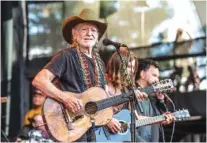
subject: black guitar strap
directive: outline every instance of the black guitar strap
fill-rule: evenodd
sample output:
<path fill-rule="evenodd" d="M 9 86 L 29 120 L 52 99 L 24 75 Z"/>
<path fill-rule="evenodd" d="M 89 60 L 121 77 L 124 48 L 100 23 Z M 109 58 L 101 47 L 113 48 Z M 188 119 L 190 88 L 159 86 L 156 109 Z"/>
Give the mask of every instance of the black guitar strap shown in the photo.
<path fill-rule="evenodd" d="M 104 126 L 102 127 L 105 135 L 108 140 L 111 140 L 109 131 L 108 131 L 107 127 Z"/>
<path fill-rule="evenodd" d="M 96 138 L 95 129 L 96 131 L 95 121 L 94 117 L 91 116 L 90 118 L 92 125 L 91 129 L 89 130 L 90 132 L 91 137 L 90 138 L 90 142 L 96 142 Z"/>
<path fill-rule="evenodd" d="M 95 129 L 95 122 L 92 122 L 92 127 L 91 131 L 92 129 L 91 134 L 91 142 L 96 142 L 96 138 Z"/>

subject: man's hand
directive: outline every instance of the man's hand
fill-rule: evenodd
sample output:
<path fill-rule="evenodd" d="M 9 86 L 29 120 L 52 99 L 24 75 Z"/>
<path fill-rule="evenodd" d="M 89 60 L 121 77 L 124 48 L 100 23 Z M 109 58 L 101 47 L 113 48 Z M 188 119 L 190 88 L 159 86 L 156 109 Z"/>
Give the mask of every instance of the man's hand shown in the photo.
<path fill-rule="evenodd" d="M 106 126 L 110 129 L 110 130 L 112 133 L 116 133 L 120 131 L 121 129 L 121 125 L 117 119 L 113 118 L 112 119 Z"/>
<path fill-rule="evenodd" d="M 68 95 L 64 100 L 63 103 L 65 107 L 66 108 L 70 111 L 74 113 L 77 113 L 81 111 L 82 110 L 82 106 L 83 106 L 80 100 L 72 96 Z"/>
<path fill-rule="evenodd" d="M 137 89 L 134 91 L 137 99 L 138 100 L 140 101 L 148 97 L 148 96 L 145 92 L 141 92 L 141 91 Z"/>
<path fill-rule="evenodd" d="M 170 112 L 167 112 L 163 114 L 165 117 L 165 121 L 162 121 L 161 124 L 165 124 L 163 125 L 169 124 L 176 120 L 177 119 L 173 116 L 172 115 Z"/>
<path fill-rule="evenodd" d="M 162 100 L 165 98 L 164 94 L 160 92 L 156 92 L 155 95 L 157 98 L 157 99 Z"/>

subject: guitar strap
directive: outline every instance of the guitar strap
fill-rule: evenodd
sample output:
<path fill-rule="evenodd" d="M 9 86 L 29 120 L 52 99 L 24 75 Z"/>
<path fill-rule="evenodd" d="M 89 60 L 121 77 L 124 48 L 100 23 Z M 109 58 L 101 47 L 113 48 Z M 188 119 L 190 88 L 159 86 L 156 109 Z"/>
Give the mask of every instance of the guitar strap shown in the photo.
<path fill-rule="evenodd" d="M 95 122 L 92 122 L 92 127 L 91 140 L 92 142 L 96 142 L 96 138 L 95 129 Z"/>
<path fill-rule="evenodd" d="M 92 123 L 91 132 L 91 142 L 96 142 L 96 138 L 95 129 L 96 131 L 95 121 L 93 117 L 90 117 L 91 123 Z"/>
<path fill-rule="evenodd" d="M 105 135 L 107 139 L 107 140 L 111 140 L 109 131 L 108 130 L 104 125 L 103 127 L 102 127 Z"/>

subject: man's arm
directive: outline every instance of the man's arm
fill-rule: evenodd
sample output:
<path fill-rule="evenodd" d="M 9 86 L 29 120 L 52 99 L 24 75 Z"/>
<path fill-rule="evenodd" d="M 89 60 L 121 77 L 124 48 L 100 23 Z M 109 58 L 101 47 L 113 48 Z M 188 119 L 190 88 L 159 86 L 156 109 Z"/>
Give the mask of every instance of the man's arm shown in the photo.
<path fill-rule="evenodd" d="M 38 89 L 46 96 L 54 99 L 64 104 L 69 110 L 73 112 L 77 112 L 80 111 L 81 107 L 80 103 L 78 99 L 72 96 L 69 96 L 67 93 L 60 90 L 54 85 L 53 85 L 52 81 L 55 77 L 55 75 L 53 73 L 46 69 L 43 69 L 37 74 L 32 82 L 32 85 Z"/>
<path fill-rule="evenodd" d="M 56 100 L 57 100 L 62 103 L 64 102 L 64 96 L 65 98 L 64 92 L 55 87 L 55 85 L 53 85 L 52 81 L 55 77 L 55 75 L 53 73 L 46 69 L 41 70 L 38 74 L 37 74 L 32 82 L 33 87 L 34 86 L 42 92 L 44 96 L 50 97 Z"/>

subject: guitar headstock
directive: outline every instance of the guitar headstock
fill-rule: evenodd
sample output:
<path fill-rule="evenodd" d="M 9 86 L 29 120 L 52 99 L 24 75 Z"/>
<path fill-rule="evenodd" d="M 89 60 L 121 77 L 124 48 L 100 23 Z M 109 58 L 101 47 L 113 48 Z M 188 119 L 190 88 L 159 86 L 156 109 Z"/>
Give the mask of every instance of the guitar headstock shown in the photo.
<path fill-rule="evenodd" d="M 160 81 L 157 83 L 155 83 L 151 86 L 153 86 L 155 92 L 171 92 L 175 90 L 175 88 L 171 79 L 165 79 Z"/>
<path fill-rule="evenodd" d="M 173 115 L 177 118 L 175 119 L 179 121 L 187 119 L 191 117 L 189 111 L 186 109 L 182 109 L 184 110 L 180 110 L 173 113 Z"/>

